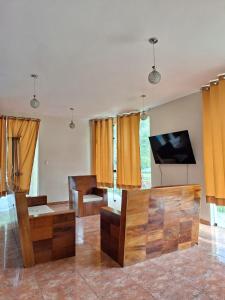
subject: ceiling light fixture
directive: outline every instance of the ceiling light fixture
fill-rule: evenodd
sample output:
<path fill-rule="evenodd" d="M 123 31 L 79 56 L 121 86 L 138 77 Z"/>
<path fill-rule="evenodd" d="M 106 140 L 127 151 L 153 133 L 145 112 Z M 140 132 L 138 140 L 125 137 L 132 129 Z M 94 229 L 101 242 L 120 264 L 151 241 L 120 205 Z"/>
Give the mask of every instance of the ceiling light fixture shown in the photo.
<path fill-rule="evenodd" d="M 34 92 L 33 97 L 30 101 L 30 103 L 31 107 L 35 109 L 39 107 L 40 106 L 40 102 L 37 98 L 36 100 L 36 81 L 38 77 L 38 75 L 36 74 L 31 74 L 31 78 L 33 78 L 34 82 Z"/>
<path fill-rule="evenodd" d="M 148 118 L 148 114 L 144 111 L 144 100 L 146 97 L 146 96 L 144 93 L 142 96 L 141 94 L 142 102 L 142 111 L 140 115 L 141 120 L 143 120 L 143 121 L 147 119 Z"/>
<path fill-rule="evenodd" d="M 74 108 L 70 108 L 71 112 L 71 120 L 69 124 L 69 128 L 72 129 L 76 128 L 75 127 L 75 124 L 73 120 L 73 114 Z"/>
<path fill-rule="evenodd" d="M 150 73 L 148 77 L 148 81 L 152 84 L 156 84 L 160 82 L 161 78 L 161 74 L 156 70 L 155 57 L 155 44 L 158 43 L 158 39 L 155 37 L 153 37 L 149 39 L 150 44 L 154 45 L 153 46 L 153 55 L 154 65 L 152 67 L 153 70 Z"/>

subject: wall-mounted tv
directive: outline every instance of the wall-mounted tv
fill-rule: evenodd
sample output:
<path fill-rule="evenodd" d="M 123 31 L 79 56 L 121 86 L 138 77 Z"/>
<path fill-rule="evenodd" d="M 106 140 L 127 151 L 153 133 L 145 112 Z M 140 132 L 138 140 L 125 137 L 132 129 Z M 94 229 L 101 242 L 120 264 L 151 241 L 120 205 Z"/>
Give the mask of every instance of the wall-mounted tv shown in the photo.
<path fill-rule="evenodd" d="M 153 136 L 149 137 L 151 147 L 153 154 L 154 159 L 156 164 L 196 164 L 195 158 L 193 152 L 188 132 L 189 131 L 185 130 L 183 131 L 175 132 Z"/>

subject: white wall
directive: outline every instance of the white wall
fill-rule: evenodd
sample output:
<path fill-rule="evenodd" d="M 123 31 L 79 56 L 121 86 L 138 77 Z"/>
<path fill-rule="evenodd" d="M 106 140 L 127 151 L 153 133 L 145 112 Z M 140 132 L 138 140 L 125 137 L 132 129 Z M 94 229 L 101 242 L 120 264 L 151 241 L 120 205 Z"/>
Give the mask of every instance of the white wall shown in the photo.
<path fill-rule="evenodd" d="M 203 160 L 202 137 L 202 102 L 200 93 L 196 93 L 157 107 L 150 111 L 151 125 L 151 135 L 154 135 L 176 131 L 184 130 L 188 129 L 196 161 L 196 165 L 189 165 L 189 183 L 199 183 L 202 187 L 201 211 L 200 214 L 201 218 L 210 221 L 210 208 L 208 203 L 207 205 L 205 200 L 204 185 Z M 163 185 L 183 184 L 187 184 L 187 178 L 186 165 L 162 165 L 161 167 L 163 175 Z M 152 156 L 152 186 L 160 185 L 160 173 L 158 165 L 155 164 Z"/>
<path fill-rule="evenodd" d="M 54 117 L 42 117 L 39 134 L 39 194 L 47 194 L 49 202 L 68 200 L 68 175 L 81 175 L 90 174 L 90 149 L 89 126 L 88 120 L 75 120 L 76 128 L 72 131 L 68 126 L 69 119 Z"/>

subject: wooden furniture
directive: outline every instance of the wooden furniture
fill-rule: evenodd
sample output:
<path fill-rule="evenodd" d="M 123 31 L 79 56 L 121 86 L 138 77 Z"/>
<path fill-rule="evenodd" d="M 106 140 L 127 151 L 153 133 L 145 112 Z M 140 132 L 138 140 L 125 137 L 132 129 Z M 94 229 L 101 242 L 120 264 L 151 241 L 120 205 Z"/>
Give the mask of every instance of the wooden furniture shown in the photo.
<path fill-rule="evenodd" d="M 69 196 L 69 203 L 70 207 L 75 209 L 78 217 L 80 217 L 92 215 L 99 214 L 100 208 L 108 205 L 107 190 L 106 188 L 97 188 L 96 175 L 89 175 L 85 176 L 68 176 Z"/>
<path fill-rule="evenodd" d="M 100 212 L 101 218 L 101 249 L 115 260 L 122 266 L 130 265 L 152 257 L 158 256 L 173 251 L 188 248 L 198 243 L 199 225 L 200 185 L 184 185 L 182 186 L 156 187 L 149 190 L 123 190 L 121 212 L 108 208 L 102 208 Z"/>
<path fill-rule="evenodd" d="M 28 203 L 28 207 L 30 207 L 40 205 L 47 205 L 47 196 L 45 195 L 42 195 L 38 196 L 27 196 L 26 198 Z"/>
<path fill-rule="evenodd" d="M 53 212 L 36 215 L 29 215 L 28 203 L 31 199 L 27 199 L 24 193 L 16 193 L 13 206 L 14 206 L 17 216 L 17 222 L 19 239 L 24 267 L 29 267 L 36 264 L 67 257 L 75 255 L 75 211 L 71 209 L 60 211 L 51 210 Z M 40 198 L 38 197 L 32 204 L 36 201 L 36 203 L 40 204 Z M 42 206 L 36 206 L 36 209 L 44 207 Z M 34 206 L 30 208 L 34 209 Z"/>

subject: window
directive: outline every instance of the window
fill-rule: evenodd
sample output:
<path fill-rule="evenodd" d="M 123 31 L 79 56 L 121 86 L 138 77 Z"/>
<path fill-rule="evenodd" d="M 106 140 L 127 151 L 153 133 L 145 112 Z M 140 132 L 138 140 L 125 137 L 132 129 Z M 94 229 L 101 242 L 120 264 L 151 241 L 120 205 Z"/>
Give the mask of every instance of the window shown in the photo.
<path fill-rule="evenodd" d="M 149 117 L 145 120 L 140 120 L 140 150 L 141 162 L 142 184 L 142 188 L 150 188 L 151 186 L 151 166 L 150 145 L 149 141 L 150 131 L 150 119 Z M 121 194 L 122 190 L 117 188 L 116 184 L 117 174 L 116 172 L 117 168 L 117 127 L 115 123 L 113 126 L 113 152 L 114 158 L 113 156 L 114 172 L 114 188 L 109 188 L 108 191 L 108 196 L 109 206 L 119 210 L 121 209 Z"/>
<path fill-rule="evenodd" d="M 29 195 L 32 196 L 37 196 L 38 194 L 38 172 L 39 150 L 39 144 L 38 139 L 36 145 L 36 146 L 34 159 L 32 171 L 30 187 Z"/>
<path fill-rule="evenodd" d="M 211 224 L 215 224 L 219 227 L 225 228 L 225 207 L 223 206 L 218 206 L 214 204 L 210 204 L 211 221 Z"/>
<path fill-rule="evenodd" d="M 141 163 L 142 183 L 142 188 L 150 188 L 151 186 L 151 164 L 150 145 L 149 139 L 150 133 L 150 119 L 149 117 L 145 120 L 140 120 L 140 147 Z"/>

